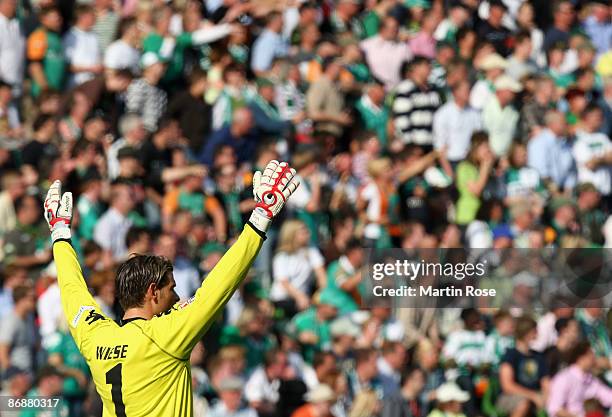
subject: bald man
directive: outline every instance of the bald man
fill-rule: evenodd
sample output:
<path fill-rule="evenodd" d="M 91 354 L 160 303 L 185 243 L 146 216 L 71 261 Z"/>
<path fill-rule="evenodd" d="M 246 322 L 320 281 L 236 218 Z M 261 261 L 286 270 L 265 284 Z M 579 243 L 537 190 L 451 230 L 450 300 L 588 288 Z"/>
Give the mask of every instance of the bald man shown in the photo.
<path fill-rule="evenodd" d="M 239 163 L 249 160 L 255 153 L 255 141 L 252 135 L 252 131 L 254 126 L 254 121 L 252 113 L 248 108 L 239 108 L 234 111 L 231 123 L 222 127 L 221 129 L 215 131 L 209 136 L 203 149 L 199 156 L 199 161 L 208 166 L 212 166 L 215 151 L 220 147 L 224 145 L 230 145 L 236 152 Z"/>

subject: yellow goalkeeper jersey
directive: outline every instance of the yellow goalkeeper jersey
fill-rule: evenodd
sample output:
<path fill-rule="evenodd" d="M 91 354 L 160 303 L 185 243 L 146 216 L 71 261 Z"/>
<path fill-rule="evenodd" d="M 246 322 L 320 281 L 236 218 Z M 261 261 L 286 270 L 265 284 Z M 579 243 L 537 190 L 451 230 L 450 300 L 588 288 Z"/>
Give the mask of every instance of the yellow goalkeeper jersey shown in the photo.
<path fill-rule="evenodd" d="M 192 350 L 246 275 L 263 242 L 263 237 L 248 224 L 237 240 L 203 282 L 201 286 L 190 300 L 176 304 L 168 311 L 150 320 L 140 319 L 127 320 L 120 325 L 105 316 L 89 292 L 75 253 L 69 242 L 57 241 L 52 248 L 57 267 L 62 306 L 69 324 L 70 331 L 79 349 L 89 365 L 96 388 L 103 401 L 103 417 L 114 417 L 181 417 L 193 415 L 192 402 L 191 375 L 189 359 Z"/>

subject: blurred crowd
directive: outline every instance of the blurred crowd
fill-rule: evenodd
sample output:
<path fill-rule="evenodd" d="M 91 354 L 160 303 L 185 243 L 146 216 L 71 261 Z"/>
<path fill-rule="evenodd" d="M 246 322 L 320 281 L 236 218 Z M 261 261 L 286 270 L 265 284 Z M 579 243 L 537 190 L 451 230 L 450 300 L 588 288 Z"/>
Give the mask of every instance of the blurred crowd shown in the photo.
<path fill-rule="evenodd" d="M 471 306 L 461 309 L 407 308 L 393 308 L 383 303 L 364 306 L 364 248 L 474 248 L 483 249 L 612 248 L 612 8 L 607 1 L 527 0 L 0 0 L 0 395 L 31 398 L 40 395 L 62 395 L 61 405 L 45 416 L 101 416 L 101 407 L 87 366 L 70 335 L 60 307 L 56 272 L 40 201 L 51 181 L 59 178 L 75 198 L 72 240 L 91 290 L 104 313 L 115 320 L 122 315 L 115 297 L 114 268 L 133 253 L 154 253 L 172 260 L 178 296 L 187 301 L 239 233 L 253 208 L 251 173 L 273 159 L 289 161 L 302 183 L 271 230 L 250 275 L 191 357 L 196 417 L 528 417 L 598 417 L 612 406 L 610 313 L 607 305 L 596 300 L 576 309 L 557 299 L 508 309 Z M 510 289 L 538 287 L 538 271 L 513 271 L 500 260 L 501 277 Z M 42 415 L 33 410 L 16 415 Z"/>

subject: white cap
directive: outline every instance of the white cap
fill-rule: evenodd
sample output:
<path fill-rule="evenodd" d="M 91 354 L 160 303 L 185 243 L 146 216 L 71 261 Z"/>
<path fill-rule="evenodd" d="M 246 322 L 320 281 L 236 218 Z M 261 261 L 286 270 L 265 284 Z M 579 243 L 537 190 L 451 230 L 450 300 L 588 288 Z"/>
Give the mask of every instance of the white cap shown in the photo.
<path fill-rule="evenodd" d="M 335 401 L 336 396 L 333 390 L 326 384 L 320 384 L 310 390 L 305 394 L 304 399 L 308 402 L 313 403 L 317 403 L 331 401 Z"/>
<path fill-rule="evenodd" d="M 162 62 L 156 52 L 147 52 L 142 55 L 140 62 L 140 64 L 143 69 L 151 66 L 157 63 Z"/>
<path fill-rule="evenodd" d="M 496 53 L 491 53 L 482 59 L 479 68 L 485 71 L 498 68 L 501 69 L 506 69 L 508 65 L 507 61 L 503 57 Z"/>
<path fill-rule="evenodd" d="M 330 326 L 330 332 L 333 337 L 344 336 L 350 336 L 355 338 L 360 335 L 360 331 L 359 327 L 355 324 L 348 318 L 343 317 L 333 321 Z"/>
<path fill-rule="evenodd" d="M 512 78 L 506 75 L 502 75 L 496 79 L 494 83 L 495 90 L 509 90 L 515 93 L 519 93 L 522 89 L 522 85 L 518 82 Z"/>
<path fill-rule="evenodd" d="M 424 178 L 428 184 L 434 187 L 439 188 L 444 188 L 448 187 L 452 184 L 452 180 L 444 171 L 437 167 L 432 166 L 427 169 L 424 173 Z"/>
<path fill-rule="evenodd" d="M 52 261 L 41 271 L 41 275 L 49 277 L 57 278 L 58 274 L 57 273 L 57 269 L 56 265 L 54 261 Z"/>
<path fill-rule="evenodd" d="M 453 382 L 448 382 L 441 385 L 436 391 L 436 398 L 438 402 L 443 403 L 452 401 L 456 401 L 462 403 L 468 401 L 470 397 L 468 392 L 461 390 L 457 384 Z"/>

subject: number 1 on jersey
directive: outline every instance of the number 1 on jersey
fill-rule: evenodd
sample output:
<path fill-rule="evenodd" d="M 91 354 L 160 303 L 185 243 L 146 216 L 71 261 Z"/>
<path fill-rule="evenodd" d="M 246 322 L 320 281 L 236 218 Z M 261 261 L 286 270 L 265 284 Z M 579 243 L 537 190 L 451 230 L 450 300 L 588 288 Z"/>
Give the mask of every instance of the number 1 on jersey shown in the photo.
<path fill-rule="evenodd" d="M 106 373 L 106 384 L 110 384 L 112 386 L 111 390 L 112 398 L 115 408 L 115 413 L 117 417 L 126 417 L 125 410 L 125 406 L 123 402 L 122 395 L 122 364 L 118 363 Z"/>

